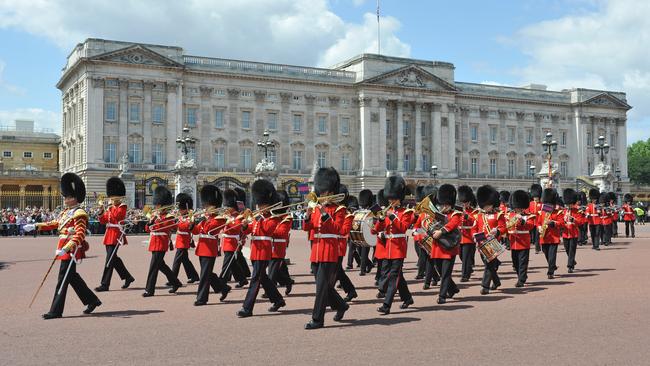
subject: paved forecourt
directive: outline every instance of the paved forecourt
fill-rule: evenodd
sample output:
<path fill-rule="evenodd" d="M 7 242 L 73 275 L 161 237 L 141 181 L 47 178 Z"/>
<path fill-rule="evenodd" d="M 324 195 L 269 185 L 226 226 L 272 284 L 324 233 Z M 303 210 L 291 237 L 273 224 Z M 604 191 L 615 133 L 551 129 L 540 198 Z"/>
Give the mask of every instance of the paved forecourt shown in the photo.
<path fill-rule="evenodd" d="M 146 249 L 146 236 L 130 237 L 130 245 L 121 249 L 120 254 L 136 280 L 128 290 L 121 290 L 119 277 L 114 274 L 111 292 L 98 294 L 103 303 L 90 317 L 82 314 L 83 307 L 73 291 L 69 291 L 63 319 L 44 321 L 40 316 L 48 310 L 54 289 L 57 267 L 53 269 L 33 307 L 27 306 L 54 253 L 56 239 L 52 237 L 0 238 L 0 356 L 1 365 L 68 364 L 308 364 L 417 364 L 443 361 L 447 364 L 551 365 L 647 364 L 650 354 L 647 344 L 650 333 L 650 318 L 647 314 L 650 292 L 646 283 L 650 258 L 650 226 L 637 226 L 637 239 L 615 238 L 614 245 L 595 252 L 586 245 L 578 248 L 576 273 L 566 273 L 566 255 L 562 250 L 558 255 L 558 274 L 554 280 L 547 280 L 544 255 L 531 253 L 529 282 L 524 289 L 515 288 L 516 277 L 510 268 L 509 253 L 502 254 L 502 287 L 486 296 L 479 295 L 482 266 L 477 268 L 470 283 L 459 283 L 462 292 L 444 305 L 436 305 L 437 286 L 424 292 L 421 281 L 414 280 L 415 255 L 411 241 L 404 274 L 414 295 L 415 305 L 405 310 L 399 309 L 398 299 L 390 316 L 381 316 L 375 311 L 382 301 L 375 298 L 374 273 L 360 278 L 356 270 L 348 272 L 359 293 L 342 322 L 332 322 L 333 312 L 326 314 L 326 328 L 314 331 L 303 331 L 303 326 L 310 318 L 315 289 L 308 262 L 309 249 L 304 232 L 293 232 L 288 254 L 292 262 L 290 270 L 296 281 L 292 294 L 286 298 L 287 306 L 278 313 L 268 313 L 269 302 L 259 298 L 252 318 L 238 319 L 235 315 L 245 296 L 245 289 L 233 289 L 225 303 L 219 303 L 218 296 L 212 293 L 207 307 L 194 307 L 196 284 L 184 286 L 173 296 L 160 286 L 153 298 L 141 298 L 150 257 Z M 105 254 L 100 237 L 91 237 L 89 256 L 78 269 L 91 288 L 99 285 Z M 458 283 L 460 264 L 457 260 L 454 276 Z M 161 286 L 166 282 L 162 274 L 157 282 Z M 166 260 L 170 265 L 173 254 L 167 253 Z M 192 253 L 191 258 L 198 269 L 198 260 Z M 181 281 L 187 280 L 181 270 Z M 221 269 L 221 259 L 215 267 Z"/>

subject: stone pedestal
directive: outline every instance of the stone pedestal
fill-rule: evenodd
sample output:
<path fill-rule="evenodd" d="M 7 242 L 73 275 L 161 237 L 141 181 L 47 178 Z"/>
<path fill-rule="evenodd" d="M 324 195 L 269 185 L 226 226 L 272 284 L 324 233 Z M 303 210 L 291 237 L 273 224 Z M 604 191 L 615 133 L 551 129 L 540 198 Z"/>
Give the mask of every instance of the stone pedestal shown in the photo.
<path fill-rule="evenodd" d="M 264 179 L 270 181 L 273 185 L 277 187 L 277 179 L 279 174 L 275 168 L 275 164 L 271 161 L 264 158 L 257 165 L 254 172 L 255 178 L 256 180 L 260 179 Z"/>
<path fill-rule="evenodd" d="M 613 183 L 615 178 L 611 171 L 611 166 L 603 162 L 599 162 L 590 176 L 591 179 L 601 192 L 609 192 L 613 190 Z"/>
<path fill-rule="evenodd" d="M 187 194 L 191 196 L 196 208 L 198 203 L 197 198 L 197 185 L 198 169 L 190 167 L 182 167 L 174 170 L 174 180 L 176 189 L 175 193 L 176 195 L 182 192 Z"/>
<path fill-rule="evenodd" d="M 552 163 L 550 166 L 548 161 L 545 161 L 542 165 L 541 170 L 537 174 L 540 184 L 544 188 L 555 188 L 560 193 L 560 175 L 558 171 L 558 165 Z M 550 174 L 548 173 L 550 169 Z"/>
<path fill-rule="evenodd" d="M 119 175 L 123 182 L 125 186 L 126 198 L 126 203 L 128 207 L 135 207 L 135 175 L 129 172 L 126 172 Z"/>

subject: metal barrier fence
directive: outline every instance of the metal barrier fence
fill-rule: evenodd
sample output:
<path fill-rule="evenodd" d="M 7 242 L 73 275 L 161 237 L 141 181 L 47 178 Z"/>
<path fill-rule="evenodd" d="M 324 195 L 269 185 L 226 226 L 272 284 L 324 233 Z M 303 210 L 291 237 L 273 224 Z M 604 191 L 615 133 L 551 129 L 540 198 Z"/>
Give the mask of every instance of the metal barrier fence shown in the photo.
<path fill-rule="evenodd" d="M 53 209 L 59 206 L 63 203 L 63 199 L 59 193 L 60 192 L 47 192 L 40 190 L 26 190 L 22 191 L 18 190 L 2 190 L 0 193 L 0 208 L 4 209 L 11 208 L 17 208 L 22 210 L 26 207 L 40 207 L 48 209 Z"/>

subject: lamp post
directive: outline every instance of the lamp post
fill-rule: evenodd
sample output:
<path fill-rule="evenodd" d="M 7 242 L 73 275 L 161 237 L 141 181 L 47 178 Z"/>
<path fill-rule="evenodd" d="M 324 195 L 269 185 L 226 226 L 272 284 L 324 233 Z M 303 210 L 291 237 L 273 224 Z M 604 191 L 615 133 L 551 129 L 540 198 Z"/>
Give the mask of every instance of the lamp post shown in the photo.
<path fill-rule="evenodd" d="M 434 166 L 431 166 L 431 174 L 433 178 L 434 184 L 435 186 L 437 183 L 438 167 L 436 165 L 432 165 Z"/>
<path fill-rule="evenodd" d="M 189 160 L 189 155 L 190 150 L 194 149 L 197 141 L 197 139 L 189 134 L 191 129 L 185 124 L 182 131 L 182 135 L 178 137 L 176 141 L 177 145 L 181 150 L 181 159 Z"/>
<path fill-rule="evenodd" d="M 275 146 L 274 142 L 272 142 L 269 138 L 270 133 L 266 129 L 263 133 L 263 139 L 259 139 L 257 144 L 258 148 L 264 152 L 264 156 L 265 160 L 268 160 L 268 155 L 269 151 L 273 149 Z"/>
<path fill-rule="evenodd" d="M 558 144 L 554 139 L 553 141 L 553 136 L 551 132 L 547 132 L 547 133 L 544 140 L 543 139 L 542 145 L 547 154 L 548 164 L 548 177 L 551 178 L 552 176 L 552 168 L 551 164 L 552 160 L 552 153 L 558 150 L 557 149 Z"/>
<path fill-rule="evenodd" d="M 536 181 L 535 174 L 536 170 L 536 166 L 535 165 L 531 165 L 530 167 L 529 165 L 529 172 L 531 177 L 533 177 L 533 183 L 537 182 Z"/>
<path fill-rule="evenodd" d="M 601 162 L 604 162 L 605 158 L 605 155 L 608 154 L 610 146 L 609 145 L 605 140 L 605 136 L 600 136 L 598 137 L 598 141 L 594 146 L 594 150 L 599 156 Z"/>

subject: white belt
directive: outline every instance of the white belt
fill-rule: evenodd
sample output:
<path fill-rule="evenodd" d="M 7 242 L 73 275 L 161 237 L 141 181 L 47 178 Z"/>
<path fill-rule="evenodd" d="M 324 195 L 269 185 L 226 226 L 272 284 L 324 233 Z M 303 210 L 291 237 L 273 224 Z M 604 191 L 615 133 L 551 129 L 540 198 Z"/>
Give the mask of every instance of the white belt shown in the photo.
<path fill-rule="evenodd" d="M 179 235 L 190 235 L 190 233 L 189 232 L 177 231 L 176 234 Z"/>
<path fill-rule="evenodd" d="M 198 236 L 199 238 L 208 239 L 216 240 L 217 238 L 217 237 L 212 235 L 206 234 L 199 234 Z"/>
<path fill-rule="evenodd" d="M 402 238 L 406 238 L 406 234 L 389 234 L 385 236 L 388 239 Z"/>
<path fill-rule="evenodd" d="M 511 234 L 530 234 L 530 232 L 529 231 L 521 230 L 517 230 L 513 231 L 509 231 L 508 233 Z"/>
<path fill-rule="evenodd" d="M 285 243 L 288 241 L 285 239 L 273 239 L 273 242 L 276 243 Z"/>
<path fill-rule="evenodd" d="M 153 236 L 168 236 L 168 233 L 164 232 L 159 232 L 155 231 L 150 233 L 152 237 Z"/>
<path fill-rule="evenodd" d="M 474 227 L 472 226 L 460 226 L 460 229 L 469 230 L 467 229 L 471 229 Z"/>
<path fill-rule="evenodd" d="M 61 234 L 60 233 L 59 238 L 64 239 L 64 238 L 68 238 L 72 235 L 68 234 Z"/>
<path fill-rule="evenodd" d="M 251 239 L 253 241 L 273 241 L 273 238 L 268 236 L 252 236 Z"/>
<path fill-rule="evenodd" d="M 337 239 L 341 238 L 341 236 L 336 234 L 322 234 L 318 233 L 314 235 L 315 238 L 328 239 L 332 238 Z"/>
<path fill-rule="evenodd" d="M 118 224 L 108 223 L 106 224 L 106 228 L 114 227 L 116 228 L 120 228 L 121 230 L 122 226 Z"/>
<path fill-rule="evenodd" d="M 227 238 L 238 239 L 241 237 L 238 235 L 222 234 L 221 235 L 222 238 Z"/>

